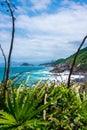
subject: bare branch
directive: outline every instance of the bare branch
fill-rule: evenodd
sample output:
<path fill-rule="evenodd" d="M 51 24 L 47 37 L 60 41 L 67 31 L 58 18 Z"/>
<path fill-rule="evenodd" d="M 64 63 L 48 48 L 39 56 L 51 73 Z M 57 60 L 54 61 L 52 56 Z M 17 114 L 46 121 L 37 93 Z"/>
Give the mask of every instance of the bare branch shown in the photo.
<path fill-rule="evenodd" d="M 9 77 L 10 66 L 11 60 L 11 56 L 13 48 L 14 37 L 15 29 L 15 20 L 14 16 L 13 11 L 8 0 L 6 0 L 7 5 L 12 18 L 12 32 L 11 41 L 9 53 L 8 58 L 7 66 L 6 77 L 6 81 L 8 81 Z"/>
<path fill-rule="evenodd" d="M 1 49 L 3 57 L 4 57 L 5 65 L 4 71 L 3 80 L 2 84 L 4 89 L 3 90 L 3 98 L 4 100 L 6 95 L 5 94 L 5 90 L 7 90 L 7 81 L 9 80 L 10 66 L 11 62 L 11 58 L 13 47 L 14 38 L 15 28 L 15 23 L 14 10 L 16 9 L 15 5 L 14 7 L 9 0 L 3 0 L 3 2 L 1 2 L 1 6 L 5 6 L 7 8 L 7 12 L 9 12 L 11 16 L 12 20 L 12 23 L 11 21 L 12 25 L 11 39 L 11 40 L 9 52 L 7 61 L 6 58 L 6 57 L 2 48 L 0 44 L 0 49 Z"/>
<path fill-rule="evenodd" d="M 6 57 L 4 52 L 1 46 L 1 45 L 0 43 L 0 48 L 3 56 L 4 58 L 5 65 L 4 68 L 3 81 L 5 80 L 6 67 Z"/>
<path fill-rule="evenodd" d="M 46 109 L 44 109 L 43 112 L 43 119 L 46 120 Z M 47 100 L 47 94 L 46 92 L 44 99 L 44 104 L 46 104 Z"/>
<path fill-rule="evenodd" d="M 76 53 L 71 67 L 69 75 L 67 85 L 69 89 L 70 86 L 70 80 L 73 70 L 76 60 L 80 50 L 84 43 L 87 38 L 87 37 L 86 35 L 83 39 L 83 40 L 80 45 Z"/>

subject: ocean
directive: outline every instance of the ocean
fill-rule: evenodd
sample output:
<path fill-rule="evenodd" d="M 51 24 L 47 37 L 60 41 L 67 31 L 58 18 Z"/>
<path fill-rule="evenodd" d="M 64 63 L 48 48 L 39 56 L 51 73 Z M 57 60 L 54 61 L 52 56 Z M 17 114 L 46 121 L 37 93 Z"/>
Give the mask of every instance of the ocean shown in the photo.
<path fill-rule="evenodd" d="M 27 79 L 25 78 L 29 77 L 29 83 L 30 85 L 34 84 L 39 80 L 48 80 L 48 79 L 52 81 L 54 81 L 54 80 L 59 82 L 64 81 L 62 82 L 67 82 L 68 77 L 69 73 L 68 71 L 62 72 L 64 73 L 56 74 L 50 73 L 49 71 L 53 69 L 52 67 L 38 66 L 12 66 L 10 72 L 10 78 L 12 78 L 18 75 L 18 76 L 21 75 L 22 75 L 20 79 L 22 80 L 23 79 Z M 85 77 L 82 75 L 72 75 L 71 79 L 79 79 L 79 80 Z M 2 81 L 3 77 L 3 75 L 4 67 L 2 66 L 0 66 L 0 81 Z"/>
<path fill-rule="evenodd" d="M 12 66 L 10 70 L 10 78 L 12 78 L 18 75 L 18 76 L 21 75 L 22 75 L 21 78 L 22 80 L 24 78 L 25 80 L 28 76 L 29 78 L 29 84 L 33 84 L 37 82 L 39 80 L 45 80 L 49 79 L 50 76 L 47 74 L 49 74 L 49 70 L 53 69 L 52 68 L 52 67 L 38 66 Z M 0 82 L 3 78 L 3 74 L 4 68 L 3 66 L 0 66 Z M 53 77 L 52 75 L 51 78 Z"/>

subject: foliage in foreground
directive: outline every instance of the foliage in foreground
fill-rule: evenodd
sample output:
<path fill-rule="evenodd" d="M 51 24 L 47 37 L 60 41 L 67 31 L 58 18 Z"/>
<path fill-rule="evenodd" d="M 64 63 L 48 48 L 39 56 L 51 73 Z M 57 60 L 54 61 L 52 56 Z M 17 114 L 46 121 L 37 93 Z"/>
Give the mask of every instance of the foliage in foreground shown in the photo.
<path fill-rule="evenodd" d="M 48 84 L 47 82 L 42 84 L 42 83 L 38 82 L 35 86 L 31 88 L 27 88 L 26 85 L 22 87 L 22 84 L 19 85 L 19 88 L 16 89 L 16 85 L 15 87 L 13 83 L 11 83 L 8 85 L 8 89 L 6 92 L 6 97 L 5 101 L 2 100 L 2 96 L 0 93 L 0 102 L 2 106 L 0 112 L 0 129 L 3 130 L 87 130 L 87 95 L 84 91 L 84 93 L 79 92 L 77 88 L 77 90 L 75 90 L 71 87 L 72 88 L 68 88 L 63 84 L 62 84 L 59 86 L 57 86 L 52 83 Z M 45 115 L 46 120 L 43 119 L 43 110 L 45 110 Z M 45 94 L 47 94 L 46 103 L 44 103 Z M 10 85 L 10 89 L 9 87 Z"/>

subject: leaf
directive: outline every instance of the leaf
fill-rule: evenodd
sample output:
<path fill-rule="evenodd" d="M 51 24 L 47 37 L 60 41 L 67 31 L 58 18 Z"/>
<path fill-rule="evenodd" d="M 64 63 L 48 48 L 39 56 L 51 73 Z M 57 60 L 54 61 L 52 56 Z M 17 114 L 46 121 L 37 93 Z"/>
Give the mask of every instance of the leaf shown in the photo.
<path fill-rule="evenodd" d="M 15 113 L 15 112 L 10 98 L 11 98 L 9 94 L 8 95 L 8 90 L 7 93 L 7 102 L 10 114 L 12 114 L 16 120 Z"/>
<path fill-rule="evenodd" d="M 16 125 L 17 123 L 15 119 L 12 115 L 13 114 L 10 114 L 1 110 L 0 111 L 0 124 L 3 125 L 1 124 L 8 125 Z"/>

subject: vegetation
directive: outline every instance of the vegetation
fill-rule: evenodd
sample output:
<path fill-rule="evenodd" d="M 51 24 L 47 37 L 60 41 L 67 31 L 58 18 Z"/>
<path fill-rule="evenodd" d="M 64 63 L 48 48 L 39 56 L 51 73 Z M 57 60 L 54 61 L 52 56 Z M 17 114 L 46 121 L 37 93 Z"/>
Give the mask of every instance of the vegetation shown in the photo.
<path fill-rule="evenodd" d="M 36 129 L 37 125 L 39 128 L 41 125 L 45 125 L 49 122 L 42 121 L 42 118 L 40 113 L 43 112 L 43 108 L 44 109 L 50 104 L 48 103 L 44 105 L 43 103 L 43 99 L 45 92 L 45 86 L 40 90 L 39 82 L 34 88 L 26 88 L 26 86 L 23 86 L 21 87 L 22 84 L 20 82 L 20 87 L 17 89 L 13 87 L 17 87 L 15 86 L 10 82 L 8 85 L 8 87 L 12 87 L 7 90 L 9 91 L 6 91 L 6 99 L 4 103 L 0 94 L 0 99 L 2 107 L 2 110 L 0 110 L 0 128 L 1 130 L 6 129 L 11 130 L 15 129 L 20 130 L 24 129 L 24 130 L 29 128 L 30 129 Z"/>
<path fill-rule="evenodd" d="M 79 53 L 76 61 L 76 65 L 80 64 L 84 64 L 82 65 L 87 66 L 87 47 L 86 47 L 82 49 L 81 49 Z M 55 64 L 66 63 L 72 63 L 72 62 L 74 58 L 76 53 L 72 55 L 65 59 L 59 59 L 55 61 Z"/>
<path fill-rule="evenodd" d="M 56 59 L 55 64 L 59 64 L 65 62 L 65 59 L 62 58 L 57 60 Z"/>
<path fill-rule="evenodd" d="M 79 53 L 78 57 L 76 61 L 76 65 L 80 64 L 83 63 L 81 64 L 86 64 L 87 66 L 87 47 L 86 47 L 82 49 L 81 49 Z M 73 55 L 67 58 L 66 57 L 66 62 L 70 62 L 68 63 L 72 62 L 73 58 L 74 59 L 75 54 L 73 54 Z"/>
<path fill-rule="evenodd" d="M 70 80 L 74 67 L 76 63 L 77 58 L 79 54 L 81 48 L 84 44 L 87 38 L 87 34 L 83 39 L 78 49 L 77 48 L 77 52 L 76 52 L 72 63 L 70 68 L 70 72 L 68 78 L 67 86 L 70 87 Z M 81 68 L 81 65 L 80 66 Z"/>
<path fill-rule="evenodd" d="M 67 88 L 66 85 L 63 84 L 59 85 L 54 85 L 54 84 L 50 82 L 42 83 L 39 81 L 33 88 L 33 85 L 30 89 L 30 87 L 27 88 L 26 84 L 21 84 L 23 83 L 18 84 L 14 84 L 11 80 L 8 84 L 8 89 L 5 94 L 6 94 L 5 98 L 6 96 L 5 103 L 2 99 L 2 93 L 0 93 L 0 100 L 1 104 L 0 113 L 0 130 L 47 130 L 86 130 L 87 128 L 87 95 L 86 91 L 83 92 L 79 91 L 78 87 L 74 87 L 76 88 L 74 90 L 72 86 L 69 88 Z M 46 102 L 44 102 L 44 98 L 47 93 Z M 0 86 L 1 89 L 3 87 L 1 86 Z M 44 112 L 45 110 L 45 114 L 44 116 Z M 45 120 L 44 118 L 45 115 Z"/>
<path fill-rule="evenodd" d="M 7 0 L 6 0 L 1 3 L 2 7 L 5 3 L 6 4 L 10 13 L 12 20 L 12 31 L 11 42 L 8 56 L 7 60 L 6 57 L 2 48 L 0 44 L 0 48 L 5 61 L 5 70 L 3 78 L 3 82 L 0 83 L 0 130 L 87 130 L 87 92 L 85 91 L 80 91 L 77 85 L 74 90 L 73 86 L 68 87 L 64 84 L 56 85 L 50 82 L 42 83 L 43 82 L 38 82 L 35 86 L 29 87 L 27 87 L 27 79 L 25 83 L 25 81 L 18 82 L 15 83 L 15 79 L 17 80 L 16 78 L 10 81 L 9 77 L 10 65 L 12 52 L 13 48 L 14 35 L 15 29 L 15 23 L 14 12 L 13 8 L 16 9 L 15 5 L 11 3 Z M 87 54 L 84 49 L 79 52 L 79 60 L 76 64 L 80 62 L 86 64 L 87 60 L 85 63 L 85 57 L 87 57 Z M 56 61 L 57 63 L 64 62 L 71 62 L 71 60 L 75 58 L 73 57 L 78 55 L 74 55 L 64 60 L 65 59 L 60 59 L 60 62 Z M 85 40 L 83 40 L 83 41 L 80 47 L 82 46 Z M 86 35 L 85 39 L 87 38 L 87 36 Z M 83 57 L 81 56 L 84 55 Z"/>

